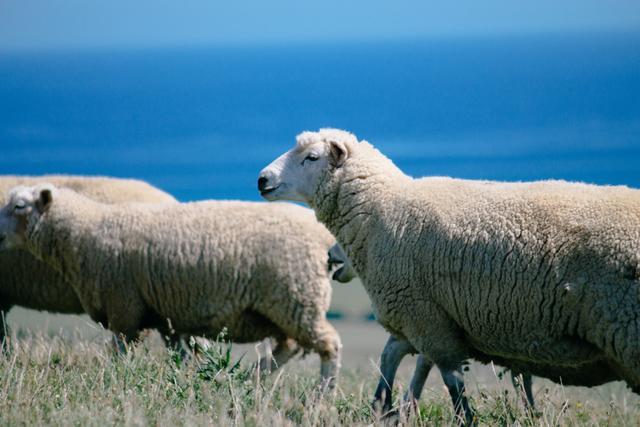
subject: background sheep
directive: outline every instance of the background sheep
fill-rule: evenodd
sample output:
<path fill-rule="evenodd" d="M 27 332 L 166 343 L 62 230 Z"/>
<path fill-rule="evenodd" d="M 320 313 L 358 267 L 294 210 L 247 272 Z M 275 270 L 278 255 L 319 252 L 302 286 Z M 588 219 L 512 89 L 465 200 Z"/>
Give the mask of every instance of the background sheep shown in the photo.
<path fill-rule="evenodd" d="M 33 255 L 23 249 L 0 252 L 0 342 L 4 343 L 7 328 L 4 322 L 9 310 L 15 305 L 38 310 L 44 310 L 53 312 L 78 314 L 83 312 L 83 308 L 72 287 L 61 275 L 46 264 L 35 259 Z M 96 177 L 48 175 L 41 177 L 17 176 L 0 176 L 0 205 L 4 205 L 6 201 L 5 197 L 10 189 L 19 185 L 31 185 L 45 180 L 61 187 L 71 188 L 91 198 L 107 203 L 117 203 L 135 201 L 150 203 L 177 202 L 172 196 L 142 181 L 137 180 Z"/>
<path fill-rule="evenodd" d="M 239 342 L 250 342 L 273 336 L 278 343 L 273 354 L 274 368 L 283 364 L 301 348 L 313 350 L 321 356 L 321 378 L 331 384 L 339 369 L 341 344 L 337 332 L 324 316 L 329 307 L 331 290 L 327 262 L 327 251 L 336 240 L 314 217 L 310 210 L 294 205 L 223 201 L 214 201 L 183 204 L 101 204 L 67 189 L 42 186 L 15 188 L 0 215 L 0 233 L 4 233 L 4 246 L 24 244 L 28 250 L 62 273 L 73 285 L 85 311 L 95 320 L 101 322 L 127 339 L 135 339 L 141 327 L 156 327 L 168 335 L 167 318 L 174 332 L 215 337 L 226 326 L 230 339 Z"/>
<path fill-rule="evenodd" d="M 273 162 L 260 174 L 259 185 L 264 198 L 299 200 L 312 206 L 319 220 L 332 231 L 360 274 L 380 322 L 394 335 L 406 339 L 439 367 L 459 412 L 463 407 L 468 423 L 474 419 L 464 396 L 461 363 L 470 356 L 482 360 L 501 359 L 507 367 L 522 365 L 579 371 L 586 366 L 605 366 L 611 374 L 626 381 L 636 393 L 640 387 L 640 191 L 622 187 L 604 187 L 555 181 L 528 183 L 500 184 L 445 178 L 413 180 L 367 142 L 360 142 L 348 132 L 327 129 L 299 134 L 296 147 Z"/>

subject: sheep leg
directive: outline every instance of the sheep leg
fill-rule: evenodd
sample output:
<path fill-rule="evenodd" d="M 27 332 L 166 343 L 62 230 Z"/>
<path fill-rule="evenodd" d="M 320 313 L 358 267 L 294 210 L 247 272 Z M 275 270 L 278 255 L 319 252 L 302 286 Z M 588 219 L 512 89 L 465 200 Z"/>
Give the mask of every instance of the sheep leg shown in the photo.
<path fill-rule="evenodd" d="M 429 373 L 434 364 L 421 354 L 417 358 L 414 372 L 409 389 L 405 394 L 403 398 L 404 402 L 412 402 L 416 407 L 419 400 Z"/>
<path fill-rule="evenodd" d="M 114 308 L 108 312 L 107 316 L 108 322 L 108 329 L 113 332 L 113 341 L 116 351 L 122 354 L 126 353 L 126 344 L 137 340 L 139 337 L 144 310 L 142 305 L 139 309 L 136 309 L 136 301 L 132 298 L 129 302 L 129 307 L 118 305 L 113 305 Z"/>
<path fill-rule="evenodd" d="M 8 328 L 6 322 L 6 316 L 11 308 L 3 305 L 0 309 L 0 348 L 3 353 L 8 353 L 10 345 L 8 335 Z"/>
<path fill-rule="evenodd" d="M 380 370 L 381 374 L 377 388 L 375 392 L 372 404 L 373 409 L 377 412 L 381 410 L 383 414 L 389 412 L 392 406 L 392 393 L 395 376 L 399 365 L 404 357 L 410 353 L 415 353 L 413 346 L 406 340 L 398 339 L 391 334 L 381 354 Z"/>
<path fill-rule="evenodd" d="M 341 356 L 342 346 L 340 338 L 336 330 L 326 321 L 325 328 L 326 332 L 316 343 L 316 350 L 319 354 L 321 359 L 321 380 L 323 385 L 330 389 L 334 388 L 341 365 Z"/>
<path fill-rule="evenodd" d="M 473 412 L 470 407 L 467 399 L 465 395 L 465 390 L 462 369 L 460 365 L 454 369 L 446 369 L 439 367 L 444 382 L 447 388 L 453 403 L 455 410 L 456 416 L 460 421 L 464 420 L 466 426 L 471 426 L 475 425 Z"/>
<path fill-rule="evenodd" d="M 524 393 L 523 404 L 527 410 L 531 411 L 535 410 L 535 404 L 533 395 L 532 390 L 532 376 L 527 373 L 518 373 L 511 370 L 511 378 L 514 389 L 522 396 L 523 391 Z"/>
<path fill-rule="evenodd" d="M 323 388 L 333 389 L 340 369 L 342 344 L 339 335 L 335 329 L 326 319 L 325 311 L 318 311 L 318 307 L 314 305 L 306 306 L 294 301 L 292 310 L 296 314 L 292 317 L 288 312 L 286 316 L 280 317 L 263 314 L 287 336 L 295 340 L 305 349 L 312 349 L 320 356 L 321 364 L 321 383 Z M 260 313 L 269 313 L 266 308 Z"/>
<path fill-rule="evenodd" d="M 189 356 L 189 351 L 187 350 L 190 337 L 189 335 L 180 335 L 161 330 L 159 331 L 160 335 L 163 342 L 166 348 L 171 350 L 179 356 L 181 360 L 186 360 Z M 186 340 L 187 345 L 184 344 Z"/>
<path fill-rule="evenodd" d="M 275 349 L 270 357 L 265 356 L 260 359 L 259 364 L 259 368 L 261 372 L 273 372 L 283 365 L 300 351 L 300 348 L 294 340 L 289 338 L 282 338 L 284 339 L 279 339 Z"/>
<path fill-rule="evenodd" d="M 319 354 L 321 361 L 321 384 L 323 388 L 334 389 L 341 364 L 341 352 L 342 346 L 339 334 L 324 316 L 312 324 L 311 330 L 305 332 L 308 337 L 304 337 L 303 342 L 309 342 L 312 348 Z"/>
<path fill-rule="evenodd" d="M 425 309 L 429 313 L 428 322 L 419 322 L 409 326 L 416 329 L 407 328 L 408 335 L 411 339 L 412 343 L 428 360 L 433 361 L 438 368 L 452 400 L 457 418 L 469 426 L 474 425 L 474 414 L 469 405 L 466 396 L 461 363 L 469 357 L 469 349 L 462 336 L 462 332 L 457 324 L 449 316 L 446 312 L 436 305 L 429 304 Z M 438 339 L 429 339 L 434 337 Z"/>

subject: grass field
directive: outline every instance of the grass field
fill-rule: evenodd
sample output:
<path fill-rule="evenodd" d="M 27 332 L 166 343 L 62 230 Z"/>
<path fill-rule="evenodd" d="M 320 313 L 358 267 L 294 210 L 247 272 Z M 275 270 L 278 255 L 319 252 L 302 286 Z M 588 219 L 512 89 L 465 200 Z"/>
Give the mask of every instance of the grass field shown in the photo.
<path fill-rule="evenodd" d="M 182 362 L 161 346 L 159 338 L 152 336 L 134 347 L 124 356 L 114 355 L 106 343 L 109 335 L 80 318 L 66 318 L 77 325 L 53 334 L 46 331 L 34 332 L 19 328 L 11 354 L 0 358 L 0 425 L 253 425 L 351 425 L 390 424 L 373 414 L 369 406 L 378 373 L 376 357 L 386 338 L 384 331 L 374 323 L 342 321 L 334 322 L 345 341 L 345 365 L 335 394 L 320 393 L 317 387 L 319 359 L 314 355 L 292 361 L 282 369 L 268 376 L 260 377 L 250 368 L 262 347 L 253 345 L 233 346 L 227 358 L 228 342 L 215 345 L 201 359 Z M 616 383 L 592 389 L 565 387 L 536 378 L 534 388 L 539 414 L 532 416 L 525 412 L 506 375 L 501 379 L 501 368 L 473 364 L 466 375 L 469 394 L 481 425 L 637 425 L 640 421 L 640 399 L 626 390 L 624 384 Z M 410 425 L 453 425 L 454 420 L 448 396 L 435 370 L 430 376 L 417 413 L 405 420 Z M 410 377 L 412 359 L 402 365 L 396 389 L 400 397 Z M 59 321 L 51 318 L 49 325 Z"/>
<path fill-rule="evenodd" d="M 12 352 L 0 358 L 0 425 L 310 425 L 390 425 L 399 419 L 380 419 L 369 407 L 378 376 L 378 357 L 388 335 L 377 323 L 360 320 L 369 312 L 367 300 L 360 285 L 336 285 L 335 302 L 332 309 L 344 314 L 346 320 L 333 321 L 343 340 L 343 370 L 335 393 L 320 393 L 317 387 L 319 360 L 316 355 L 295 359 L 273 374 L 260 377 L 250 367 L 264 349 L 263 345 L 232 345 L 224 342 L 213 346 L 201 359 L 181 362 L 161 345 L 159 337 L 152 335 L 132 348 L 126 355 L 114 355 L 107 343 L 110 335 L 84 316 L 52 315 L 14 308 L 8 319 L 14 335 Z M 640 398 L 628 391 L 623 383 L 614 383 L 592 389 L 567 387 L 535 378 L 534 387 L 538 413 L 534 415 L 527 413 L 511 385 L 508 375 L 502 375 L 502 368 L 472 363 L 466 375 L 466 385 L 480 425 L 573 425 L 640 426 Z M 455 421 L 448 395 L 435 369 L 430 375 L 417 412 L 405 419 L 402 411 L 400 421 L 409 425 L 454 425 Z M 395 389 L 395 397 L 401 396 L 408 383 L 415 358 L 409 357 L 402 363 Z"/>

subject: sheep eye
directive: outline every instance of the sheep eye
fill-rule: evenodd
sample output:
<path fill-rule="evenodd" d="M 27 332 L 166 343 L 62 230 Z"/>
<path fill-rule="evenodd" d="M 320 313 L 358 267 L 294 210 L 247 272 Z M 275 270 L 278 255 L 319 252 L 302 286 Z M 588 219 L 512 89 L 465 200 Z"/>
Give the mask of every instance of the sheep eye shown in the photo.
<path fill-rule="evenodd" d="M 305 161 L 309 160 L 310 161 L 316 161 L 320 158 L 315 154 L 310 154 L 306 156 L 302 163 L 303 166 L 305 162 Z"/>

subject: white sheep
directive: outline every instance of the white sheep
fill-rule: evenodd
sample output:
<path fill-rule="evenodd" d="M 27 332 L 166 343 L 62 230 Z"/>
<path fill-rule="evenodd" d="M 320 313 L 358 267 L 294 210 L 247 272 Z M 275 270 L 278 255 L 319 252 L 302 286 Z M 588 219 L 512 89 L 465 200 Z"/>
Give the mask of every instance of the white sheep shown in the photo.
<path fill-rule="evenodd" d="M 300 349 L 312 350 L 320 355 L 322 381 L 332 387 L 339 368 L 341 345 L 339 335 L 325 317 L 330 301 L 331 288 L 326 253 L 336 240 L 315 218 L 311 210 L 291 204 L 275 204 L 228 201 L 209 201 L 179 204 L 131 204 L 109 205 L 96 202 L 70 190 L 47 185 L 14 188 L 0 215 L 0 233 L 5 246 L 23 246 L 62 274 L 73 286 L 85 310 L 91 317 L 128 340 L 135 339 L 141 327 L 156 327 L 164 333 L 217 336 L 225 326 L 232 341 L 249 342 L 272 337 L 278 342 L 273 354 L 273 368 L 282 365 Z M 261 367 L 269 369 L 262 360 Z"/>
<path fill-rule="evenodd" d="M 4 343 L 6 328 L 4 321 L 10 309 L 15 305 L 33 309 L 53 312 L 78 314 L 83 312 L 82 306 L 73 289 L 61 275 L 44 263 L 37 260 L 27 251 L 18 249 L 0 253 L 0 343 Z M 38 182 L 47 181 L 59 186 L 71 188 L 91 198 L 107 203 L 117 203 L 135 201 L 150 203 L 177 202 L 174 198 L 165 192 L 139 180 L 81 176 L 48 175 L 40 177 L 4 175 L 0 177 L 0 205 L 6 204 L 5 196 L 11 188 L 21 185 L 32 185 Z"/>
<path fill-rule="evenodd" d="M 585 367 L 605 367 L 598 380 L 624 379 L 636 394 L 640 389 L 640 191 L 621 186 L 613 187 L 553 181 L 526 183 L 494 183 L 446 178 L 414 179 L 406 175 L 373 146 L 344 131 L 327 129 L 299 134 L 296 146 L 260 172 L 259 188 L 268 200 L 285 199 L 305 202 L 315 210 L 317 218 L 335 235 L 362 279 L 380 323 L 395 336 L 405 340 L 437 365 L 453 398 L 457 413 L 473 424 L 473 415 L 464 396 L 461 363 L 469 357 L 494 361 L 523 372 L 585 372 Z"/>

